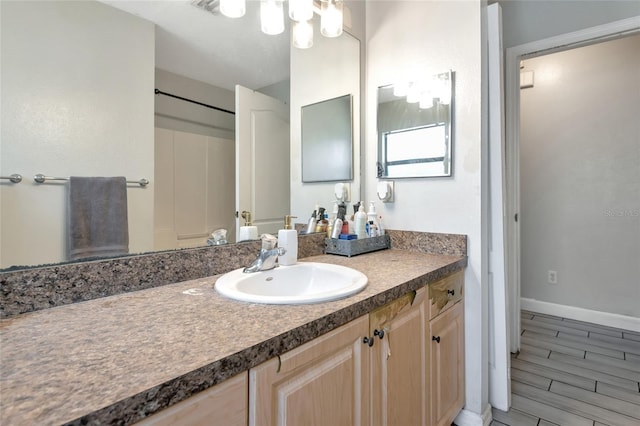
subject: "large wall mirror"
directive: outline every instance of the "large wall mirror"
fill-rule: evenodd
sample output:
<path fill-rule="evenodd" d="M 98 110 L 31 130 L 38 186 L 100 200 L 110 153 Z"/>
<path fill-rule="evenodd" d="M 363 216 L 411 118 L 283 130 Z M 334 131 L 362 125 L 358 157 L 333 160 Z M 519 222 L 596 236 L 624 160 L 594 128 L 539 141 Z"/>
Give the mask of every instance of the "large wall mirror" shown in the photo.
<path fill-rule="evenodd" d="M 378 158 L 377 177 L 382 178 L 405 178 L 444 177 L 452 175 L 453 153 L 452 117 L 454 93 L 453 72 L 448 72 L 435 75 L 422 81 L 378 87 L 377 125 L 378 139 Z"/>
<path fill-rule="evenodd" d="M 157 188 L 160 183 L 154 164 L 154 128 L 158 127 L 157 105 L 180 101 L 154 95 L 153 88 L 170 80 L 177 81 L 175 94 L 198 100 L 199 89 L 187 85 L 186 79 L 204 81 L 195 74 L 185 74 L 172 67 L 168 53 L 176 52 L 175 66 L 182 63 L 204 75 L 220 75 L 226 83 L 216 86 L 229 93 L 220 103 L 204 102 L 233 110 L 233 83 L 274 96 L 285 88 L 289 97 L 288 81 L 300 80 L 289 67 L 291 48 L 289 27 L 277 37 L 261 34 L 258 16 L 259 2 L 247 2 L 247 16 L 239 21 L 208 13 L 187 2 L 146 2 L 119 0 L 71 2 L 54 0 L 46 2 L 0 2 L 2 25 L 2 129 L 0 165 L 0 175 L 23 174 L 22 183 L 0 182 L 0 269 L 64 262 L 66 212 L 64 183 L 35 184 L 33 177 L 37 172 L 52 176 L 125 176 L 131 179 L 147 178 L 152 182 L 146 188 L 128 187 L 130 250 L 132 254 L 161 250 L 154 242 L 154 222 L 175 220 L 169 212 L 154 215 L 154 204 L 159 198 Z M 216 138 L 229 139 L 226 126 L 234 121 L 230 114 L 217 119 L 196 105 L 179 104 L 180 116 L 162 117 L 163 122 L 180 120 L 190 125 L 181 131 L 193 133 L 192 129 L 208 122 L 208 131 L 217 130 Z M 235 221 L 233 205 L 199 193 L 197 186 L 189 185 L 181 194 L 200 201 L 205 208 L 225 207 L 225 220 L 232 225 Z M 188 22 L 187 33 L 199 35 L 200 44 L 186 45 L 184 36 L 167 28 L 175 18 Z M 218 180 L 231 189 L 235 178 L 221 177 L 222 167 L 208 168 L 208 174 L 196 177 L 201 181 Z M 176 158 L 186 160 L 191 148 L 199 144 L 199 139 L 171 145 Z M 197 31 L 201 22 L 206 27 L 222 27 L 223 35 L 217 38 L 204 36 Z M 339 45 L 352 42 L 353 37 L 345 32 L 342 36 L 331 40 Z M 328 63 L 319 58 L 315 62 L 328 68 L 343 67 L 335 61 Z M 226 57 L 243 68 L 228 69 L 224 65 Z M 343 61 L 359 63 L 359 55 L 344 55 Z M 280 65 L 268 66 L 268 58 L 279 58 Z M 314 90 L 320 93 L 325 86 L 316 80 Z M 305 50 L 305 55 L 316 55 L 315 46 Z M 270 41 L 265 43 L 251 39 L 254 35 Z M 281 68 L 292 74 L 274 76 Z M 326 99 L 336 95 L 327 87 Z M 206 246 L 205 239 L 191 246 Z M 324 69 L 317 67 L 317 75 L 325 75 Z M 233 172 L 233 161 L 224 162 Z M 261 77 L 265 75 L 274 81 L 265 82 Z M 210 225 L 208 233 L 221 226 Z M 202 163 L 209 160 L 195 154 Z M 218 152 L 210 151 L 211 157 L 219 156 Z"/>

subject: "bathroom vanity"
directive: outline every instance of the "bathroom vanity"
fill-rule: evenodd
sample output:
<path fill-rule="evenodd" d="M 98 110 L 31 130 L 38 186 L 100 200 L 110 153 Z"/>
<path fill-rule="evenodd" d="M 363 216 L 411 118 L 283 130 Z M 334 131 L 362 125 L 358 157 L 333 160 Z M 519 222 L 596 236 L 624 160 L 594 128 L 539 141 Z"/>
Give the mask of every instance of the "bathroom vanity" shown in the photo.
<path fill-rule="evenodd" d="M 18 315 L 0 321 L 2 352 L 0 424 L 139 424 L 143 425 L 190 424 L 273 424 L 277 418 L 285 418 L 287 424 L 393 424 L 412 423 L 436 425 L 449 424 L 464 404 L 463 315 L 463 285 L 466 256 L 423 253 L 410 250 L 391 249 L 350 258 L 325 255 L 313 256 L 302 260 L 338 264 L 361 271 L 370 279 L 366 289 L 350 297 L 327 303 L 279 306 L 243 303 L 223 298 L 213 290 L 218 275 Z"/>

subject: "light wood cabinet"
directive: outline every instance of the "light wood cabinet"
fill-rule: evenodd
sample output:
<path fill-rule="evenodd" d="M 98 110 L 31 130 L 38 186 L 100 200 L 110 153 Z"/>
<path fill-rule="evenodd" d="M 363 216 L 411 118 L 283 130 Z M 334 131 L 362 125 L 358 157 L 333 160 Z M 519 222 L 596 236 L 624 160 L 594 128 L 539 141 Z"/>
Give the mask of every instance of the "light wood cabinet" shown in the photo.
<path fill-rule="evenodd" d="M 450 425 L 464 404 L 464 301 L 459 301 L 429 322 L 431 346 L 431 426 Z"/>
<path fill-rule="evenodd" d="M 424 288 L 409 294 L 370 313 L 370 336 L 373 336 L 374 344 L 371 348 L 372 362 L 371 377 L 372 425 L 428 425 L 430 404 L 428 391 L 429 381 L 429 354 L 426 339 L 428 332 L 428 324 L 425 317 L 425 299 L 426 289 Z M 380 331 L 385 332 L 380 339 Z"/>
<path fill-rule="evenodd" d="M 367 334 L 369 326 L 368 316 L 364 316 L 276 358 L 270 360 L 250 370 L 249 411 L 249 424 L 258 426 L 271 425 L 360 425 L 364 426 L 369 424 L 369 378 L 370 360 L 369 347 L 361 341 Z"/>
<path fill-rule="evenodd" d="M 172 406 L 137 423 L 136 426 L 173 426 L 177 425 L 186 426 L 246 426 L 248 417 L 248 373 L 244 372 Z"/>
<path fill-rule="evenodd" d="M 463 272 L 439 280 L 433 292 L 430 286 L 408 294 L 290 352 L 264 363 L 250 371 L 249 422 L 250 426 L 275 425 L 416 425 L 431 426 L 450 425 L 464 404 L 464 375 Z"/>

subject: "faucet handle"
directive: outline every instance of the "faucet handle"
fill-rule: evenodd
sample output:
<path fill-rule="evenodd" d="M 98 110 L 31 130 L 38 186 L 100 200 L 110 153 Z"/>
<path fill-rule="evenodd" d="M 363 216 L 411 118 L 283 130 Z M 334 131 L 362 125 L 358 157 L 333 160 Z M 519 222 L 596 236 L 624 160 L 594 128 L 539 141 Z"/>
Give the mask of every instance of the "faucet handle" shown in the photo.
<path fill-rule="evenodd" d="M 277 243 L 277 238 L 273 235 L 265 233 L 261 235 L 262 245 L 262 249 L 265 250 L 271 250 L 275 248 Z"/>
<path fill-rule="evenodd" d="M 281 256 L 285 254 L 286 253 L 286 249 L 283 247 L 278 247 L 277 250 L 278 256 Z"/>

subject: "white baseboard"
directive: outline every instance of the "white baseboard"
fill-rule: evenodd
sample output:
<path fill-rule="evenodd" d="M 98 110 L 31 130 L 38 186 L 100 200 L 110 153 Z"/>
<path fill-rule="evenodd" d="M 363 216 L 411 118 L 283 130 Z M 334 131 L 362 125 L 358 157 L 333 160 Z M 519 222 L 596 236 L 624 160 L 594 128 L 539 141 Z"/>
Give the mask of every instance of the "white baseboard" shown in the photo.
<path fill-rule="evenodd" d="M 491 405 L 487 404 L 484 411 L 481 415 L 477 413 L 464 409 L 458 414 L 454 421 L 455 425 L 460 426 L 489 426 L 492 420 L 492 410 Z"/>
<path fill-rule="evenodd" d="M 610 327 L 613 327 L 636 332 L 640 332 L 640 318 L 636 317 L 598 311 L 547 302 L 526 298 L 521 298 L 521 309 L 548 315 L 552 315 L 575 320 L 587 322 Z"/>

